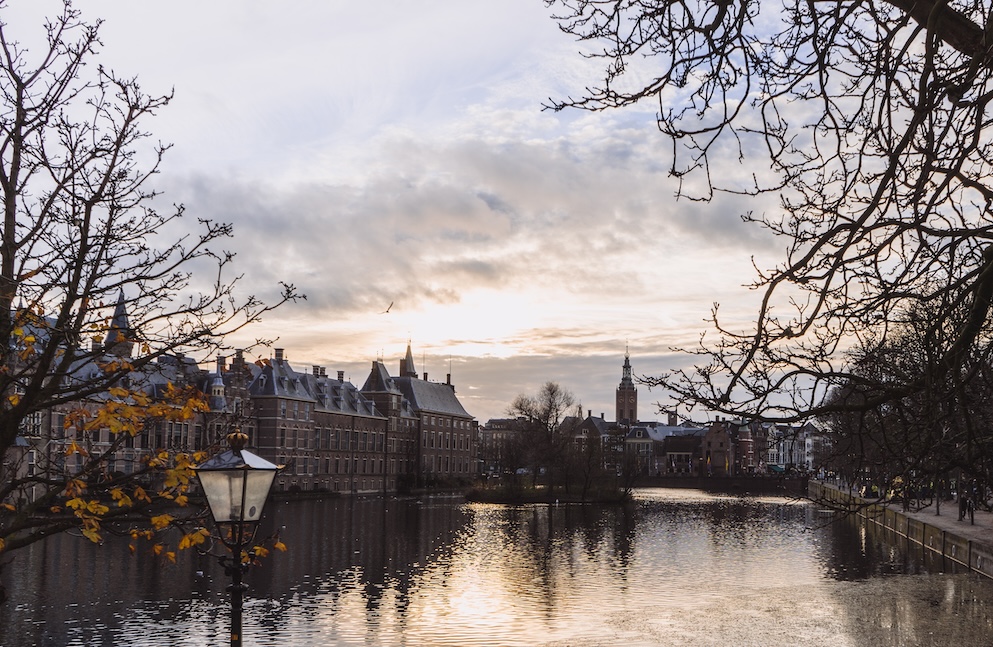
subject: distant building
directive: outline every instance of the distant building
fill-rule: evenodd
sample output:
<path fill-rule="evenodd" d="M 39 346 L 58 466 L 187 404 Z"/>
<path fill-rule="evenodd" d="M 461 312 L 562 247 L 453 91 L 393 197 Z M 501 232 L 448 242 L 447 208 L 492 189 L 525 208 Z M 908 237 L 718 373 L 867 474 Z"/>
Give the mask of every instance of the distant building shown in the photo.
<path fill-rule="evenodd" d="M 618 425 L 634 425 L 638 423 L 638 393 L 633 381 L 629 354 L 626 349 L 622 371 L 622 379 L 616 390 L 615 397 L 615 420 Z"/>
<path fill-rule="evenodd" d="M 88 431 L 75 427 L 72 413 L 81 409 L 96 410 L 115 397 L 110 392 L 93 394 L 84 401 L 63 402 L 47 410 L 34 412 L 25 418 L 13 447 L 3 457 L 4 477 L 80 468 L 83 458 L 79 453 L 66 455 L 66 449 L 73 441 L 85 441 L 90 453 L 107 453 L 106 474 L 93 474 L 91 478 L 111 478 L 141 470 L 144 458 L 163 449 L 189 452 L 209 449 L 238 427 L 249 436 L 249 446 L 262 457 L 285 467 L 276 475 L 275 491 L 324 491 L 348 493 L 396 492 L 421 483 L 466 483 L 477 475 L 477 423 L 458 401 L 450 374 L 444 384 L 416 378 L 409 343 L 399 377 L 391 378 L 382 363 L 375 360 L 363 390 L 346 381 L 341 370 L 332 378 L 322 366 L 312 366 L 310 372 L 295 370 L 282 348 L 274 349 L 274 357 L 248 364 L 240 350 L 230 360 L 220 355 L 208 371 L 183 355 L 163 356 L 122 377 L 118 385 L 160 399 L 170 386 L 198 388 L 208 402 L 208 410 L 187 421 L 148 420 L 137 435 L 115 436 L 107 429 Z M 108 363 L 131 358 L 135 336 L 129 325 L 123 292 L 118 299 L 105 342 L 95 342 L 66 380 L 87 380 Z"/>

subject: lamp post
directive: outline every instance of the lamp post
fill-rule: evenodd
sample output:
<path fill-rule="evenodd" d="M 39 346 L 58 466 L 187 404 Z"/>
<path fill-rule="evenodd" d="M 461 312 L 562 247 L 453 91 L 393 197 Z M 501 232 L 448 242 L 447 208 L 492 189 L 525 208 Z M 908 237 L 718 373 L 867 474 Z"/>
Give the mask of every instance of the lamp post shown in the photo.
<path fill-rule="evenodd" d="M 253 541 L 256 528 L 275 476 L 280 467 L 244 449 L 249 437 L 238 429 L 226 437 L 231 448 L 215 456 L 199 466 L 195 471 L 205 495 L 222 542 L 231 550 L 232 556 L 220 558 L 221 563 L 232 578 L 232 582 L 228 589 L 231 593 L 232 606 L 231 621 L 231 647 L 240 647 L 243 593 L 247 587 L 242 583 L 242 574 L 248 569 L 248 563 L 242 559 L 243 549 Z"/>

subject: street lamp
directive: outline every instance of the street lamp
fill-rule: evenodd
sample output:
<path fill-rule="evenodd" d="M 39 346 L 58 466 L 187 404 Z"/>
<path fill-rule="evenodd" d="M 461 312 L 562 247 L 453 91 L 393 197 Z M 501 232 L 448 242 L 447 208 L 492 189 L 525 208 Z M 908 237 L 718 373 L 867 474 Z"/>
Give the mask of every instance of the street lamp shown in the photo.
<path fill-rule="evenodd" d="M 249 437 L 238 429 L 226 437 L 231 448 L 215 456 L 195 469 L 223 543 L 231 550 L 232 556 L 219 558 L 227 574 L 232 577 L 232 584 L 227 588 L 231 593 L 232 606 L 231 623 L 231 647 L 240 647 L 243 592 L 247 588 L 242 582 L 242 573 L 248 569 L 248 562 L 242 558 L 243 549 L 253 541 L 257 523 L 261 519 L 262 512 L 276 473 L 280 467 L 244 449 Z"/>

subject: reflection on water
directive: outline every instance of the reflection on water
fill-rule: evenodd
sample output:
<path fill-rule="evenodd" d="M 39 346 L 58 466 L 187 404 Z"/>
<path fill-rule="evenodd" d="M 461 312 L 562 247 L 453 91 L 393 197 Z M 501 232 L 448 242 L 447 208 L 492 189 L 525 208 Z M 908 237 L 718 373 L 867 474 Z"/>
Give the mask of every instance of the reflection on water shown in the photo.
<path fill-rule="evenodd" d="M 843 646 L 986 645 L 993 634 L 993 584 L 976 576 L 933 573 L 851 522 L 835 522 L 810 506 L 777 498 L 745 499 L 680 490 L 644 490 L 626 507 L 464 505 L 458 499 L 305 501 L 277 503 L 267 513 L 290 548 L 250 574 L 245 609 L 245 641 L 251 645 L 645 645 L 820 645 Z M 100 549 L 77 537 L 58 537 L 22 552 L 5 575 L 12 601 L 0 608 L 0 644 L 10 647 L 33 645 L 226 645 L 229 605 L 223 572 L 213 561 L 187 553 L 175 566 L 128 554 L 126 541 L 109 541 Z"/>

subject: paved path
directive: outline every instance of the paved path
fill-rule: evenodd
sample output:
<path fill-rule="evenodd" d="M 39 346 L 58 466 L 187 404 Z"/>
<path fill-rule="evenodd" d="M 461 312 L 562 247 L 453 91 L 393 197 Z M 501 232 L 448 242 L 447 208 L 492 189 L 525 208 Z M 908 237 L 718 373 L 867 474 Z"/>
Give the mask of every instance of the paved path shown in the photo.
<path fill-rule="evenodd" d="M 993 513 L 982 510 L 976 510 L 974 517 L 974 524 L 967 519 L 958 522 L 958 504 L 954 501 L 942 502 L 940 516 L 936 514 L 934 505 L 918 511 L 903 511 L 902 506 L 895 504 L 888 506 L 907 516 L 926 524 L 960 536 L 968 540 L 989 546 L 993 546 Z"/>
<path fill-rule="evenodd" d="M 942 501 L 940 508 L 940 515 L 936 513 L 934 504 L 919 511 L 905 511 L 900 503 L 886 504 L 891 509 L 926 524 L 959 536 L 967 540 L 984 544 L 993 548 L 993 513 L 977 509 L 974 516 L 974 523 L 970 523 L 967 517 L 964 521 L 958 521 L 958 502 L 954 501 Z M 828 482 L 821 482 L 825 486 L 844 492 L 848 491 Z"/>

